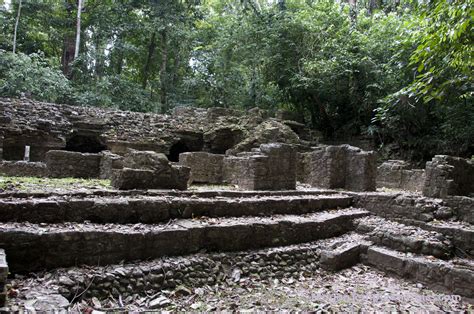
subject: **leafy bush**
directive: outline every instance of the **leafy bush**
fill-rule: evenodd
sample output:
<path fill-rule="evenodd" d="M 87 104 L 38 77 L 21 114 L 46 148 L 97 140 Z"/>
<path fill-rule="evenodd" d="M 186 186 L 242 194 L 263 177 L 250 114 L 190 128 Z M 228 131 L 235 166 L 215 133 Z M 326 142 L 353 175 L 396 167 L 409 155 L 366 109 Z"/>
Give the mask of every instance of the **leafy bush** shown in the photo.
<path fill-rule="evenodd" d="M 23 93 L 28 96 L 39 100 L 55 102 L 63 102 L 68 101 L 71 91 L 71 87 L 67 78 L 63 75 L 61 71 L 51 66 L 41 54 L 36 54 L 26 55 L 21 53 L 15 54 L 4 51 L 0 51 L 0 95 L 8 97 L 18 97 Z"/>

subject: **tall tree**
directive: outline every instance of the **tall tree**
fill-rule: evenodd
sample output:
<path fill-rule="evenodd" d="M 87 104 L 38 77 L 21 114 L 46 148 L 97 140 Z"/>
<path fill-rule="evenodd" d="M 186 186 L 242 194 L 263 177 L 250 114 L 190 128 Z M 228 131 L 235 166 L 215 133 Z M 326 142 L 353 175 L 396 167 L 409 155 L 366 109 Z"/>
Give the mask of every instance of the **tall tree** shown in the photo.
<path fill-rule="evenodd" d="M 17 41 L 17 33 L 20 19 L 22 3 L 22 0 L 19 0 L 17 13 L 14 30 L 13 47 L 13 53 L 17 52 L 16 51 Z"/>
<path fill-rule="evenodd" d="M 74 55 L 74 59 L 76 59 L 79 55 L 80 42 L 81 32 L 81 15 L 83 3 L 83 0 L 78 0 L 77 9 L 77 16 L 76 33 L 75 50 Z"/>

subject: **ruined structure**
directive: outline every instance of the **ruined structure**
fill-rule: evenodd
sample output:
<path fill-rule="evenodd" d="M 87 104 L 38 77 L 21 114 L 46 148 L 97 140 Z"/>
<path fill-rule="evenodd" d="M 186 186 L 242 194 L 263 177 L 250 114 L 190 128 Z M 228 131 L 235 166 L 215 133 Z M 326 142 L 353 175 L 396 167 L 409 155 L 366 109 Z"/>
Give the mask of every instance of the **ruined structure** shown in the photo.
<path fill-rule="evenodd" d="M 134 302 L 142 309 L 166 309 L 159 292 L 172 291 L 175 297 L 184 290 L 211 286 L 231 280 L 236 285 L 244 278 L 295 280 L 338 271 L 359 264 L 422 284 L 424 288 L 474 299 L 474 200 L 469 179 L 472 162 L 445 156 L 436 156 L 426 169 L 425 194 L 400 192 L 375 192 L 376 166 L 374 153 L 349 146 L 316 146 L 304 140 L 296 124 L 268 118 L 262 110 L 254 110 L 250 115 L 221 108 L 206 110 L 178 107 L 172 116 L 118 112 L 44 104 L 26 101 L 3 100 L 0 122 L 5 162 L 0 163 L 0 172 L 15 175 L 69 176 L 95 178 L 111 178 L 113 188 L 33 192 L 0 190 L 0 248 L 4 249 L 12 276 L 6 279 L 11 297 L 7 304 L 9 310 L 15 308 L 42 311 L 71 309 L 84 303 L 88 310 L 123 309 Z M 396 189 L 420 190 L 422 179 L 403 179 L 412 170 L 402 162 L 392 161 L 380 166 L 378 182 Z M 211 189 L 206 186 L 186 191 L 189 182 L 209 184 L 228 184 L 227 189 Z M 6 267 L 0 249 L 0 289 L 5 287 Z M 22 162 L 24 151 L 21 145 L 31 146 L 30 162 Z"/>
<path fill-rule="evenodd" d="M 395 189 L 418 192 L 422 190 L 425 183 L 425 169 L 414 169 L 406 162 L 402 160 L 388 160 L 380 165 L 377 169 L 377 187 Z"/>
<path fill-rule="evenodd" d="M 310 152 L 300 154 L 300 163 L 298 179 L 300 182 L 309 184 L 314 187 L 331 188 L 342 188 L 354 191 L 374 191 L 376 187 L 376 161 L 374 152 L 370 151 L 362 151 L 361 149 L 347 145 L 333 146 L 320 147 Z"/>
<path fill-rule="evenodd" d="M 122 163 L 123 169 L 113 169 L 111 183 L 113 187 L 123 190 L 138 189 L 174 189 L 185 190 L 187 189 L 190 173 L 190 167 L 169 164 L 170 163 L 165 155 L 151 151 L 143 151 L 129 150 L 123 159 Z"/>
<path fill-rule="evenodd" d="M 462 195 L 469 196 L 474 193 L 474 162 L 463 158 L 441 155 L 436 155 L 431 161 L 426 163 L 426 178 L 423 190 L 423 195 L 431 197 L 440 197 L 444 198 L 451 195 Z"/>

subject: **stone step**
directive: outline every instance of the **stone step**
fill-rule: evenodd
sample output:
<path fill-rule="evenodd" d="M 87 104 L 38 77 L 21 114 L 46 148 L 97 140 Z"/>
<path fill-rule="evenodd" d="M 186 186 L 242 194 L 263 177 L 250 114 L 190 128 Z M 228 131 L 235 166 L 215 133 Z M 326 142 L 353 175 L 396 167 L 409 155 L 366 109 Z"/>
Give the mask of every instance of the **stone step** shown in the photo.
<path fill-rule="evenodd" d="M 448 259 L 452 257 L 454 252 L 454 247 L 451 242 L 441 233 L 434 231 L 428 231 L 418 227 L 406 225 L 375 216 L 368 216 L 356 220 L 357 227 L 356 232 L 366 235 L 367 239 L 378 245 L 384 246 L 402 252 L 410 252 L 418 254 L 429 255 L 444 259 Z"/>
<path fill-rule="evenodd" d="M 25 221 L 36 223 L 82 222 L 87 221 L 95 223 L 146 223 L 150 224 L 166 221 L 171 218 L 188 218 L 204 216 L 215 217 L 264 216 L 269 216 L 275 214 L 302 214 L 330 209 L 345 208 L 350 207 L 353 197 L 335 194 L 329 195 L 271 196 L 238 198 L 216 197 L 212 198 L 148 196 L 122 197 L 100 197 L 78 198 L 60 197 L 40 199 L 6 199 L 0 200 L 0 222 L 7 222 L 12 221 L 21 222 Z"/>
<path fill-rule="evenodd" d="M 474 298 L 474 263 L 472 260 L 460 259 L 455 259 L 447 261 L 420 255 L 416 255 L 411 253 L 404 253 L 387 248 L 376 246 L 372 246 L 367 249 L 367 254 L 362 258 L 364 262 L 385 272 L 415 281 L 420 282 L 431 288 L 456 294 L 470 298 Z"/>
<path fill-rule="evenodd" d="M 85 188 L 84 190 L 74 191 L 69 190 L 59 191 L 24 191 L 0 192 L 0 199 L 17 198 L 41 198 L 66 196 L 79 198 L 96 196 L 97 197 L 138 196 L 164 196 L 187 197 L 191 196 L 208 198 L 217 197 L 223 197 L 236 198 L 260 196 L 315 196 L 337 194 L 338 192 L 334 190 L 318 189 L 291 190 L 277 191 L 258 191 L 215 189 L 191 190 L 182 191 L 176 190 L 121 190 L 99 189 L 89 189 Z"/>
<path fill-rule="evenodd" d="M 48 300 L 51 311 L 59 307 L 58 300 L 78 301 L 94 297 L 100 300 L 112 297 L 117 299 L 121 297 L 124 301 L 136 294 L 155 295 L 163 290 L 171 290 L 181 286 L 190 289 L 229 281 L 238 284 L 246 278 L 262 281 L 289 278 L 296 280 L 303 277 L 310 277 L 320 272 L 319 263 L 323 250 L 335 241 L 342 242 L 356 242 L 362 239 L 361 235 L 348 233 L 339 237 L 326 239 L 300 244 L 252 250 L 222 253 L 200 253 L 184 256 L 158 258 L 153 260 L 103 266 L 96 266 L 61 268 L 48 272 L 35 273 L 24 278 L 14 280 L 15 284 L 22 292 L 20 298 L 11 300 L 13 304 L 20 306 L 40 297 L 42 301 Z M 144 303 L 143 307 L 149 308 L 149 304 Z M 360 261 L 358 255 L 354 262 Z M 56 297 L 50 299 L 51 294 Z"/>
<path fill-rule="evenodd" d="M 128 225 L 81 223 L 42 224 L 22 223 L 0 223 L 0 247 L 5 249 L 11 271 L 18 272 L 86 264 L 91 265 L 104 265 L 126 261 L 143 260 L 165 256 L 190 254 L 201 250 L 214 251 L 236 251 L 308 242 L 341 235 L 354 229 L 353 220 L 369 215 L 367 211 L 359 209 L 345 209 L 300 215 L 275 215 L 271 217 L 210 218 L 202 219 L 177 219 L 167 223 L 152 225 L 140 224 Z"/>

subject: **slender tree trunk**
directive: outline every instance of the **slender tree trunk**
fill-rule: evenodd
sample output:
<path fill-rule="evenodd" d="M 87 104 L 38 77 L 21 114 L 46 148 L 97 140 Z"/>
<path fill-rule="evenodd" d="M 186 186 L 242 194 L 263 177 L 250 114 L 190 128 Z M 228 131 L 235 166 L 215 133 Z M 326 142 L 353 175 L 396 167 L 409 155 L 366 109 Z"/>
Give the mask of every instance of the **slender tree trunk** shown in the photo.
<path fill-rule="evenodd" d="M 79 55 L 80 42 L 81 30 L 81 15 L 83 3 L 83 0 L 78 0 L 77 11 L 77 15 L 76 34 L 75 46 L 74 59 L 76 59 Z"/>
<path fill-rule="evenodd" d="M 14 55 L 16 53 L 17 37 L 17 32 L 20 18 L 22 5 L 22 0 L 19 0 L 17 15 L 15 24 L 13 42 L 13 51 Z"/>
<path fill-rule="evenodd" d="M 143 70 L 142 87 L 144 89 L 146 89 L 149 76 L 150 69 L 152 62 L 153 57 L 156 49 L 156 34 L 154 31 L 151 36 L 150 43 L 148 49 L 148 53 L 146 62 Z"/>
<path fill-rule="evenodd" d="M 160 101 L 163 113 L 169 110 L 167 100 L 167 68 L 168 56 L 167 33 L 165 28 L 161 33 L 161 50 L 162 60 L 160 70 Z"/>

